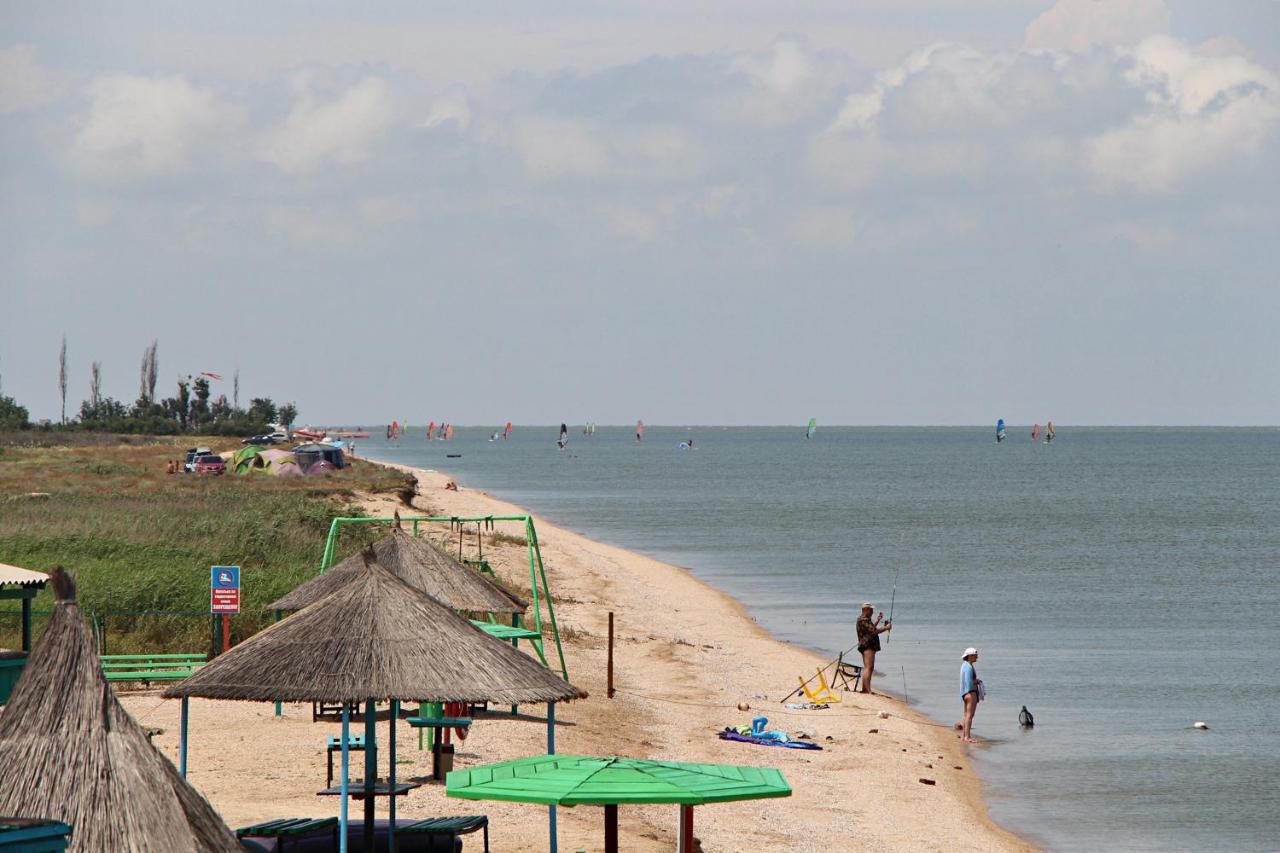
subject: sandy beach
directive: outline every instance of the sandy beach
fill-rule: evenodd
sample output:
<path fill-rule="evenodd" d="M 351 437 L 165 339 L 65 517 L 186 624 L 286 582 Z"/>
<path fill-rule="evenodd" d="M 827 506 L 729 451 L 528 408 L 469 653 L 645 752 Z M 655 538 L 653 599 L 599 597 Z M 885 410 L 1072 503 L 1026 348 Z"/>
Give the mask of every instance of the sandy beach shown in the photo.
<path fill-rule="evenodd" d="M 785 710 L 780 700 L 825 660 L 813 653 L 771 638 L 733 599 L 692 577 L 686 570 L 595 541 L 536 518 L 540 544 L 565 642 L 570 681 L 590 692 L 590 698 L 557 708 L 557 752 L 774 766 L 783 770 L 795 793 L 788 799 L 702 807 L 696 811 L 695 833 L 706 851 L 784 850 L 1025 851 L 1037 848 L 990 821 L 968 753 L 949 724 L 926 719 L 892 697 L 844 694 L 844 701 L 825 710 Z M 309 705 L 287 705 L 279 718 L 268 704 L 192 701 L 190 778 L 233 827 L 274 817 L 337 814 L 337 801 L 315 796 L 325 781 L 325 736 L 339 731 L 335 723 L 312 723 Z M 482 813 L 490 815 L 492 846 L 495 851 L 546 850 L 547 809 L 528 805 L 449 800 L 440 783 L 428 783 L 401 800 L 397 812 L 404 817 Z M 527 707 L 519 718 L 481 716 L 457 751 L 457 768 L 545 752 L 545 707 Z M 456 492 L 443 488 L 451 478 L 439 472 L 405 468 L 419 478 L 418 511 L 446 515 L 515 515 L 525 510 L 463 485 Z M 632 807 L 619 810 L 622 848 L 641 851 L 674 849 L 677 818 L 675 807 Z M 126 705 L 144 725 L 164 727 L 155 744 L 177 762 L 179 705 L 150 690 L 123 694 Z M 720 741 L 715 734 L 725 726 L 749 723 L 755 715 L 768 716 L 771 728 L 806 733 L 823 751 L 800 751 Z M 580 808 L 559 810 L 560 850 L 602 850 L 601 810 Z M 486 542 L 485 555 L 503 580 L 516 590 L 528 590 L 528 568 L 522 544 Z M 414 780 L 430 774 L 430 753 L 417 750 L 417 732 L 401 722 L 397 774 Z M 606 637 L 608 612 L 616 614 L 615 698 L 606 698 Z M 362 500 L 370 515 L 415 514 L 386 497 Z M 852 641 L 855 602 L 850 602 L 849 633 Z M 519 524 L 498 530 L 522 537 Z M 448 534 L 444 526 L 427 532 L 436 539 Z M 386 751 L 380 753 L 380 773 L 386 774 Z"/>

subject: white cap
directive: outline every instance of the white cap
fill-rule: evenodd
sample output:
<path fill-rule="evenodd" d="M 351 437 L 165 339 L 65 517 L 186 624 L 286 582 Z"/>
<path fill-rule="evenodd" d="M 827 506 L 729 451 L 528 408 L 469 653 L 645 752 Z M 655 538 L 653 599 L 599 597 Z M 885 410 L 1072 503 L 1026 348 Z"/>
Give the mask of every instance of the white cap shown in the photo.
<path fill-rule="evenodd" d="M 973 647 L 967 647 L 962 656 L 962 659 L 972 656 L 978 655 L 978 650 Z"/>
<path fill-rule="evenodd" d="M 869 602 L 864 602 L 861 606 L 862 609 L 874 609 L 874 605 Z"/>

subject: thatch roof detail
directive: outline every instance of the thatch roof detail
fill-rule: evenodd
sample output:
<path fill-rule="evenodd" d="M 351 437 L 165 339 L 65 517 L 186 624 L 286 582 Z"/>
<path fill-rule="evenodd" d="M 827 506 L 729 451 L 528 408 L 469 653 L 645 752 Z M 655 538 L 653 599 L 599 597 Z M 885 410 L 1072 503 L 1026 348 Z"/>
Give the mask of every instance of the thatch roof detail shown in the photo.
<path fill-rule="evenodd" d="M 425 539 L 412 536 L 396 527 L 390 535 L 372 546 L 375 560 L 410 586 L 427 594 L 454 610 L 481 613 L 523 613 L 528 607 L 527 602 L 456 559 Z M 368 559 L 367 554 L 357 553 L 299 586 L 282 598 L 268 605 L 268 609 L 287 611 L 299 610 L 325 597 L 362 571 Z"/>
<path fill-rule="evenodd" d="M 394 699 L 433 702 L 493 702 L 507 704 L 570 700 L 587 696 L 529 656 L 488 635 L 423 592 L 410 587 L 382 565 L 372 561 L 330 595 L 262 631 L 167 690 L 165 697 L 195 696 L 219 699 L 306 702 L 347 702 Z"/>
<path fill-rule="evenodd" d="M 120 704 L 102 673 L 94 640 L 74 599 L 74 583 L 60 567 L 54 570 L 53 581 L 58 601 L 0 720 L 0 815 L 60 820 L 73 826 L 70 851 L 151 851 L 155 850 L 240 851 L 234 835 L 208 803 L 148 741 L 142 729 Z"/>

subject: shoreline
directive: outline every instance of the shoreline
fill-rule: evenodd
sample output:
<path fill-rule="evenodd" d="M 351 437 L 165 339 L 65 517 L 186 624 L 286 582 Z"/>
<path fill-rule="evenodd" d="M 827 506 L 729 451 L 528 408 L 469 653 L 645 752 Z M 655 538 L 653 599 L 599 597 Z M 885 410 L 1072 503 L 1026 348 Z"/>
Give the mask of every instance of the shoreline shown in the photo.
<path fill-rule="evenodd" d="M 776 638 L 757 621 L 741 601 L 695 576 L 692 570 L 594 539 L 484 491 L 459 484 L 456 492 L 442 488 L 456 478 L 444 472 L 364 457 L 365 461 L 413 474 L 418 479 L 421 498 L 448 515 L 528 514 L 534 517 L 549 577 L 564 574 L 561 557 L 601 557 L 658 583 L 649 586 L 668 589 L 668 595 L 645 595 L 639 603 L 623 597 L 597 602 L 625 612 L 636 604 L 667 604 L 675 613 L 685 609 L 729 615 L 730 623 L 717 625 L 737 648 L 721 647 L 737 658 L 761 644 L 792 668 L 758 679 L 769 683 L 768 689 L 741 695 L 753 706 L 747 714 L 737 710 L 735 702 L 722 700 L 720 706 L 726 724 L 745 722 L 759 713 L 772 719 L 769 727 L 812 726 L 824 731 L 841 716 L 845 737 L 831 735 L 838 746 L 828 746 L 824 752 L 761 748 L 715 741 L 717 760 L 729 763 L 770 763 L 785 769 L 795 791 L 792 798 L 772 802 L 770 812 L 788 811 L 808 782 L 783 760 L 793 756 L 821 756 L 847 748 L 853 737 L 901 725 L 893 734 L 920 738 L 912 744 L 934 760 L 914 762 L 903 785 L 904 766 L 880 767 L 871 786 L 896 788 L 903 806 L 916 800 L 904 814 L 907 825 L 917 823 L 898 846 L 878 839 L 875 849 L 966 849 L 963 838 L 975 849 L 1032 851 L 1042 848 L 996 823 L 989 815 L 982 782 L 950 726 L 930 718 L 891 694 L 843 694 L 844 702 L 828 711 L 794 711 L 780 707 L 778 699 L 795 686 L 785 680 L 829 662 L 823 652 Z M 573 612 L 575 599 L 569 595 L 566 606 L 559 604 L 563 578 L 556 577 L 551 586 L 559 620 L 583 616 Z M 926 802 L 945 788 L 952 795 L 947 822 Z M 854 781 L 858 789 L 866 788 L 865 772 L 841 771 L 842 782 Z M 713 660 L 690 661 L 703 679 L 711 676 Z M 958 834 L 938 833 L 939 825 L 955 821 L 964 827 Z M 581 683 L 582 677 L 567 646 L 571 682 Z M 631 695 L 662 704 L 655 687 Z M 677 642 L 693 647 L 701 637 L 675 637 Z M 604 697 L 604 688 L 588 684 L 593 699 Z M 606 589 L 612 585 L 606 575 L 591 579 Z M 904 759 L 917 750 L 899 747 Z M 851 719 L 859 718 L 871 727 L 865 730 Z M 920 778 L 934 779 L 935 785 L 921 784 Z M 861 727 L 854 736 L 852 726 Z"/>

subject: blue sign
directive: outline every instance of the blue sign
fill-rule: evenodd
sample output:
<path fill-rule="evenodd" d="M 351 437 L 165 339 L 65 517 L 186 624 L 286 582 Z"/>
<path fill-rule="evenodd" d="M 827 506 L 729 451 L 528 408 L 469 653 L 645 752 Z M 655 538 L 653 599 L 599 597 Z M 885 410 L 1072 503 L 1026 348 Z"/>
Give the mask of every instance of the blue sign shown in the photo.
<path fill-rule="evenodd" d="M 211 589 L 238 589 L 240 585 L 240 566 L 212 566 L 211 571 Z"/>

